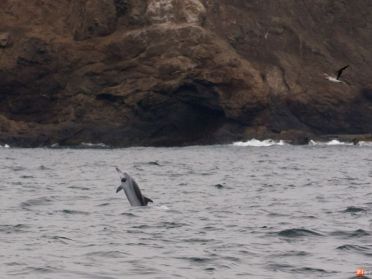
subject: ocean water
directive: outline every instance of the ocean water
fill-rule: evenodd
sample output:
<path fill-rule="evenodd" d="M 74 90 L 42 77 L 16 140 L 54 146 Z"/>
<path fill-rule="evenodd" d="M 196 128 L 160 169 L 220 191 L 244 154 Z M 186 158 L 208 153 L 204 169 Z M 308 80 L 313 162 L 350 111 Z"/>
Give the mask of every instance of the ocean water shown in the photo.
<path fill-rule="evenodd" d="M 372 146 L 367 144 L 356 146 L 337 144 L 314 144 L 307 146 L 273 145 L 254 142 L 253 146 L 241 143 L 234 145 L 173 148 L 81 149 L 32 149 L 0 148 L 0 278 L 309 278 L 353 278 L 355 270 L 359 267 L 372 271 Z M 115 169 L 116 165 L 135 178 L 144 194 L 155 201 L 149 207 L 130 207 L 123 193 L 114 193 L 120 181 Z"/>

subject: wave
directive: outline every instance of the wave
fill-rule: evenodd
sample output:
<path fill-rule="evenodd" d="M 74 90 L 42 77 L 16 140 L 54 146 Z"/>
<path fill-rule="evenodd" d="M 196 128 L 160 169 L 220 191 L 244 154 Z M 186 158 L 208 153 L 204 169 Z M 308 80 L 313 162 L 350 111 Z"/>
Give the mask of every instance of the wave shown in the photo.
<path fill-rule="evenodd" d="M 247 146 L 254 147 L 265 147 L 274 146 L 276 145 L 281 146 L 286 145 L 286 142 L 282 140 L 277 141 L 270 139 L 265 140 L 261 141 L 256 139 L 252 139 L 245 142 L 241 142 L 243 141 L 233 143 L 234 146 L 249 147 Z"/>
<path fill-rule="evenodd" d="M 372 146 L 372 142 L 364 141 L 359 141 L 358 144 L 360 146 Z"/>
<path fill-rule="evenodd" d="M 170 210 L 170 208 L 165 205 L 161 205 L 156 207 L 159 209 L 164 210 Z"/>
<path fill-rule="evenodd" d="M 11 147 L 7 144 L 3 144 L 5 145 L 0 145 L 0 148 L 9 148 Z"/>
<path fill-rule="evenodd" d="M 80 149 L 78 148 L 85 149 L 106 149 L 111 148 L 110 146 L 103 143 L 89 143 L 83 142 L 77 145 L 69 146 L 60 145 L 57 143 L 55 143 L 49 146 L 49 148 L 58 149 L 69 148 L 73 148 Z"/>
<path fill-rule="evenodd" d="M 235 142 L 233 144 L 234 146 L 247 147 L 261 147 L 280 146 L 289 145 L 290 143 L 284 140 L 276 140 L 268 139 L 260 141 L 261 140 L 254 139 L 250 139 L 252 140 Z M 355 143 L 351 142 L 347 142 L 341 141 L 337 139 L 332 139 L 334 140 L 326 141 L 322 141 L 310 140 L 308 144 L 310 146 L 372 146 L 372 142 L 366 141 L 362 141 Z"/>
<path fill-rule="evenodd" d="M 326 142 L 310 140 L 309 143 L 309 145 L 316 146 L 316 145 L 323 146 L 337 146 L 341 145 L 348 146 L 354 146 L 352 145 L 359 146 L 372 146 L 372 142 L 371 141 L 367 141 L 351 142 L 346 142 L 340 141 L 336 139 L 333 139 L 333 140 Z"/>
<path fill-rule="evenodd" d="M 0 233 L 12 234 L 13 233 L 19 233 L 26 232 L 26 229 L 30 227 L 29 226 L 24 224 L 10 225 L 2 225 L 4 224 L 0 225 Z"/>
<path fill-rule="evenodd" d="M 347 213 L 355 213 L 366 212 L 367 210 L 365 208 L 353 206 L 349 206 L 351 207 L 348 207 L 342 212 Z"/>
<path fill-rule="evenodd" d="M 65 209 L 61 211 L 59 211 L 65 214 L 80 215 L 87 215 L 91 214 L 89 212 L 76 210 Z"/>
<path fill-rule="evenodd" d="M 309 141 L 309 145 L 314 146 L 331 146 L 348 145 L 354 145 L 354 143 L 348 142 L 342 142 L 336 139 L 334 139 L 332 140 L 327 142 L 323 142 L 311 140 Z"/>
<path fill-rule="evenodd" d="M 93 252 L 90 252 L 85 254 L 86 257 L 95 257 L 112 258 L 124 258 L 128 257 L 128 253 L 121 251 L 97 251 Z"/>
<path fill-rule="evenodd" d="M 83 142 L 77 147 L 90 148 L 109 148 L 111 147 L 103 143 L 87 143 Z"/>
<path fill-rule="evenodd" d="M 51 205 L 54 201 L 53 197 L 38 197 L 40 198 L 35 198 L 27 200 L 28 201 L 21 202 L 21 206 L 23 209 L 27 209 L 30 207 L 38 206 L 42 206 Z"/>
<path fill-rule="evenodd" d="M 361 237 L 370 236 L 370 233 L 362 229 L 356 229 L 358 230 L 350 231 L 334 231 L 330 233 L 330 235 L 345 238 L 356 238 Z"/>
<path fill-rule="evenodd" d="M 366 246 L 356 245 L 347 244 L 340 246 L 335 249 L 340 250 L 355 252 L 358 252 L 364 254 L 371 255 L 370 250 L 370 248 Z"/>
<path fill-rule="evenodd" d="M 304 229 L 287 229 L 279 232 L 278 233 L 279 236 L 286 237 L 297 237 L 314 236 L 321 236 L 323 235 L 319 233 L 312 230 Z"/>

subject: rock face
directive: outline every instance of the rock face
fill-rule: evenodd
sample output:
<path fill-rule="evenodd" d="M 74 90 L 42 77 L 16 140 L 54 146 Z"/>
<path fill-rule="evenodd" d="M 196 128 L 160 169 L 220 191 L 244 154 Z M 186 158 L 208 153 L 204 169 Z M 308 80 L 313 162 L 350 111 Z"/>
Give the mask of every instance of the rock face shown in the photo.
<path fill-rule="evenodd" d="M 263 1 L 257 0 L 142 0 L 61 0 L 2 0 L 0 4 L 0 142 L 28 146 L 46 145 L 56 143 L 66 145 L 84 142 L 102 142 L 116 146 L 145 145 L 174 145 L 219 143 L 253 137 L 267 137 L 289 139 L 301 142 L 310 137 L 332 134 L 372 134 L 372 87 L 370 66 L 372 62 L 372 3 L 368 0 L 353 1 L 327 0 L 302 1 L 288 0 Z M 352 66 L 344 72 L 342 83 L 334 83 L 325 78 L 324 74 L 334 75 L 335 70 L 347 64 Z"/>

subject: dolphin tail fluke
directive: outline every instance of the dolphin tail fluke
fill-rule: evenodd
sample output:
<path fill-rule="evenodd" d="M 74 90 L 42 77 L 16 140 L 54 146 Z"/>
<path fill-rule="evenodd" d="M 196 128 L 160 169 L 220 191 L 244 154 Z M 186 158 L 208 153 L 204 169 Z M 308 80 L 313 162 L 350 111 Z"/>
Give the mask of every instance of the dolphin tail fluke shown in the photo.
<path fill-rule="evenodd" d="M 146 206 L 149 202 L 153 203 L 153 199 L 152 201 L 151 199 L 144 196 L 144 201 Z"/>

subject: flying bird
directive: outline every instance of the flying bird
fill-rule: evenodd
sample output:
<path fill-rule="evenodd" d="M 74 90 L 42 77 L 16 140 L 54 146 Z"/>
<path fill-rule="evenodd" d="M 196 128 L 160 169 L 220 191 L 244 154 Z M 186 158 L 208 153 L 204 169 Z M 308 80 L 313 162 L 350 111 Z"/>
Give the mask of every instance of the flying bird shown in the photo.
<path fill-rule="evenodd" d="M 332 82 L 339 83 L 344 83 L 348 84 L 350 83 L 340 80 L 341 74 L 342 76 L 343 71 L 349 67 L 351 66 L 349 65 L 347 65 L 343 67 L 337 71 L 336 72 L 336 76 L 331 76 L 325 73 L 324 72 L 324 76 L 327 77 L 325 78 Z"/>

